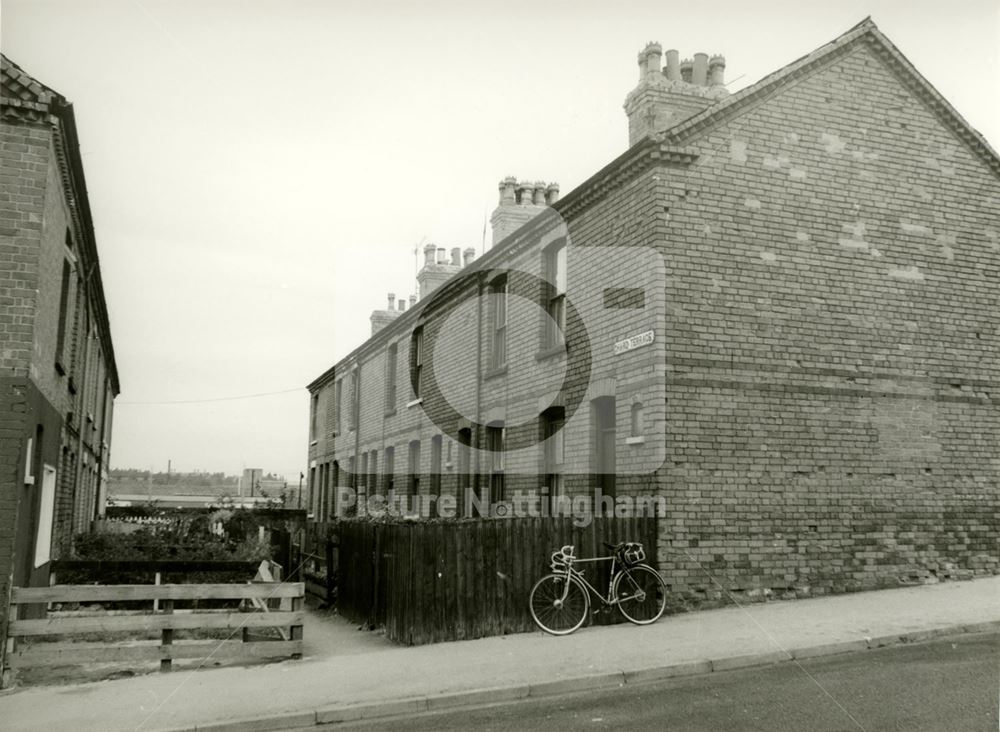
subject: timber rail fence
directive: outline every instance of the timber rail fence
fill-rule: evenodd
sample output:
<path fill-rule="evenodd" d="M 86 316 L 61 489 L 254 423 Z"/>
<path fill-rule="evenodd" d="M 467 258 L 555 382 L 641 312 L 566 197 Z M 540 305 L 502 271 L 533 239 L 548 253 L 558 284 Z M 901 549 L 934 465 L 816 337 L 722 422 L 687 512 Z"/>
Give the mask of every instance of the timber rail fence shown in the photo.
<path fill-rule="evenodd" d="M 385 523 L 351 520 L 312 524 L 309 535 L 310 550 L 318 556 L 336 549 L 337 557 L 328 566 L 336 565 L 336 605 L 340 614 L 353 622 L 384 629 L 389 640 L 409 645 L 475 638 L 534 630 L 527 599 L 534 582 L 549 571 L 551 553 L 564 545 L 573 543 L 580 558 L 608 555 L 602 542 L 641 541 L 651 564 L 655 564 L 657 533 L 656 518 L 596 518 L 586 527 L 575 526 L 570 518 L 540 518 Z M 587 565 L 587 578 L 601 590 L 607 586 L 610 562 Z M 594 624 L 621 622 L 616 611 L 595 614 Z"/>
<path fill-rule="evenodd" d="M 60 585 L 32 588 L 12 588 L 12 618 L 8 623 L 8 637 L 14 640 L 13 650 L 6 654 L 6 663 L 11 668 L 38 666 L 64 666 L 91 663 L 160 662 L 160 671 L 169 671 L 174 659 L 243 659 L 302 655 L 303 606 L 304 588 L 302 583 L 254 582 L 247 584 L 76 585 Z M 156 601 L 160 610 L 73 613 L 39 613 L 39 608 L 51 603 L 148 602 L 152 605 Z M 67 644 L 25 641 L 83 634 L 147 634 L 160 633 L 159 641 L 124 646 L 109 642 Z M 175 643 L 174 631 L 204 631 L 230 631 L 230 635 L 242 634 L 237 640 L 186 640 Z M 197 606 L 199 601 L 229 601 L 248 600 L 258 608 L 255 612 L 241 612 L 239 608 L 203 609 Z M 250 630 L 277 628 L 282 639 L 251 641 Z M 266 610 L 267 600 L 281 599 L 282 610 Z M 21 618 L 23 611 L 32 607 L 41 617 Z M 192 608 L 175 608 L 176 602 L 191 603 Z"/>

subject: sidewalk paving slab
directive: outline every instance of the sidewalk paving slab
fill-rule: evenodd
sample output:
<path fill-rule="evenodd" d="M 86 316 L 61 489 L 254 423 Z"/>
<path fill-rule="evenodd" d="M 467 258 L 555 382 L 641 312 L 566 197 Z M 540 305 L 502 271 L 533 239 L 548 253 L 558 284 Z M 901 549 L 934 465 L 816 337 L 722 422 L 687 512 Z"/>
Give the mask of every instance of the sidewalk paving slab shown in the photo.
<path fill-rule="evenodd" d="M 337 653 L 337 643 L 307 645 L 304 659 L 267 665 L 157 674 L 102 682 L 0 691 L 0 718 L 9 730 L 210 730 L 214 732 L 279 729 L 511 701 L 528 696 L 544 696 L 778 662 L 924 641 L 948 633 L 1000 631 L 1000 576 L 968 581 L 726 608 L 667 617 L 650 626 L 621 625 L 585 628 L 570 636 L 554 637 L 539 632 L 415 647 L 394 647 L 378 634 L 359 632 L 341 620 L 311 617 L 304 633 L 322 635 L 317 623 L 335 623 L 345 652 Z"/>

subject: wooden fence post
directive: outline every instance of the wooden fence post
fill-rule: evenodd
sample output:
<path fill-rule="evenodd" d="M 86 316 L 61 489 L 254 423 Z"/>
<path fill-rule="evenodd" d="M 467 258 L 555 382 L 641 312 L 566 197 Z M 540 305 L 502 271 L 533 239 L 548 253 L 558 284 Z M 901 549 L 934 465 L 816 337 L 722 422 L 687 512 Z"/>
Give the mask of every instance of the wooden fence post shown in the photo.
<path fill-rule="evenodd" d="M 326 601 L 327 607 L 332 607 L 334 603 L 333 593 L 334 589 L 333 540 L 327 535 L 325 547 L 326 581 Z"/>
<path fill-rule="evenodd" d="M 290 627 L 289 640 L 302 642 L 303 637 L 303 625 L 294 625 Z M 295 612 L 301 611 L 303 606 L 303 597 L 300 596 L 292 598 L 291 607 L 292 611 Z M 302 652 L 292 653 L 292 659 L 300 659 L 302 656 Z"/>
<path fill-rule="evenodd" d="M 172 646 L 174 630 L 166 628 L 162 630 L 161 645 L 163 649 L 170 650 L 166 647 Z M 160 659 L 160 672 L 167 672 L 171 670 L 172 664 L 172 659 L 168 657 Z M 163 601 L 163 610 L 164 614 L 173 614 L 173 609 L 174 601 L 169 599 Z M 157 579 L 159 579 L 159 573 L 157 573 Z"/>

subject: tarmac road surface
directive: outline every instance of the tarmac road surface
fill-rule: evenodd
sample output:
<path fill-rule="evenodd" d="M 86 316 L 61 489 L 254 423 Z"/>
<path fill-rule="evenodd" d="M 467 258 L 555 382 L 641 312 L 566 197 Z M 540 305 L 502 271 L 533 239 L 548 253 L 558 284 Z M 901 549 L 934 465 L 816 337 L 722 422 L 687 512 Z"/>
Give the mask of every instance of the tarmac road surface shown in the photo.
<path fill-rule="evenodd" d="M 337 731 L 393 731 L 483 730 L 498 731 L 542 730 L 550 732 L 585 730 L 670 730 L 741 731 L 810 730 L 817 732 L 861 730 L 885 730 L 975 732 L 998 730 L 998 699 L 1000 695 L 1000 634 L 975 634 L 932 642 L 703 675 L 609 690 L 416 716 L 336 725 Z"/>

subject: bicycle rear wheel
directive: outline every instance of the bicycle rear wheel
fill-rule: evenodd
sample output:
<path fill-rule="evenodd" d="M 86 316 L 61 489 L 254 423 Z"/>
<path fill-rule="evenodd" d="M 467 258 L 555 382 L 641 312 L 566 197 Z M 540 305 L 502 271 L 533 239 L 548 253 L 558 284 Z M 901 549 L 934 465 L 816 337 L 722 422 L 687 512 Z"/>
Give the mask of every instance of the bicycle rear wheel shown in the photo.
<path fill-rule="evenodd" d="M 566 635 L 578 629 L 585 621 L 589 607 L 589 596 L 577 581 L 569 579 L 565 574 L 549 574 L 539 580 L 530 591 L 529 606 L 532 617 L 537 625 L 545 632 L 555 635 Z"/>
<path fill-rule="evenodd" d="M 614 580 L 612 591 L 618 602 L 618 609 L 626 619 L 633 623 L 643 625 L 655 622 L 664 612 L 666 605 L 666 588 L 658 572 L 646 565 L 638 565 L 623 570 L 617 574 Z"/>

